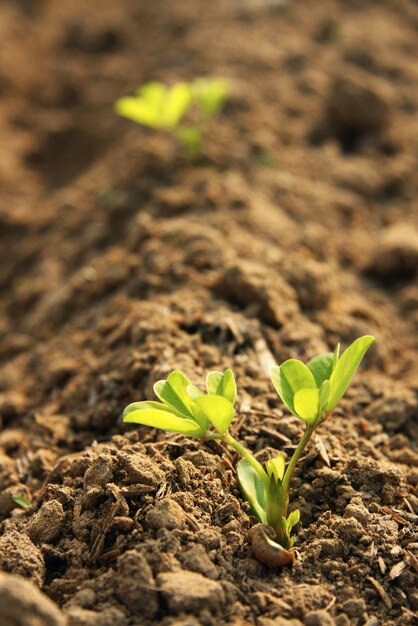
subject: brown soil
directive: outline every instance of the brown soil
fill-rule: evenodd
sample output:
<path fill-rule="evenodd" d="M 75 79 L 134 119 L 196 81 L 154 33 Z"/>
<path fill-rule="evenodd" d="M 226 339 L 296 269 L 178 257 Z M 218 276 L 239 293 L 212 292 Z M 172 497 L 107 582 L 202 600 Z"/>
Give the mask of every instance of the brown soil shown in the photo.
<path fill-rule="evenodd" d="M 3 0 L 0 6 L 0 185 L 2 190 L 0 216 L 0 424 L 0 569 L 0 626 L 125 626 L 132 625 L 380 626 L 413 624 L 418 610 L 418 421 L 417 402 L 418 250 L 417 215 L 418 191 L 418 5 L 412 0 L 295 0 L 282 3 L 251 0 L 99 1 Z M 302 525 L 297 538 L 298 557 L 294 567 L 275 572 L 254 560 L 248 540 L 249 509 L 240 496 L 233 467 L 237 459 L 218 445 L 121 424 L 121 411 L 128 402 L 152 397 L 152 383 L 178 367 L 199 384 L 208 369 L 234 368 L 239 388 L 237 435 L 263 458 L 277 449 L 291 454 L 302 425 L 284 410 L 267 377 L 270 364 L 290 357 L 307 358 L 366 333 L 378 339 L 333 419 L 324 424 L 300 463 L 293 482 L 292 502 L 301 509 Z M 229 77 L 234 89 L 224 113 L 211 125 L 200 160 L 190 163 L 169 139 L 115 117 L 111 103 L 147 80 L 175 81 L 204 75 Z M 11 498 L 17 494 L 32 503 L 24 511 Z"/>

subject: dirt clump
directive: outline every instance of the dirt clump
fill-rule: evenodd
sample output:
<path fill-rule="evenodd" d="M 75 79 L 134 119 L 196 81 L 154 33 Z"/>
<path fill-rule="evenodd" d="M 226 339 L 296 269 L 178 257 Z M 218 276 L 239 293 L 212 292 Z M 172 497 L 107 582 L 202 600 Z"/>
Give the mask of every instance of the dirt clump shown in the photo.
<path fill-rule="evenodd" d="M 381 234 L 378 241 L 375 245 L 370 258 L 365 269 L 371 275 L 386 283 L 412 281 L 416 275 L 418 264 L 418 231 L 415 230 L 413 224 L 399 224 L 385 229 Z"/>
<path fill-rule="evenodd" d="M 26 578 L 30 579 L 40 587 L 44 585 L 45 569 L 44 559 L 41 552 L 31 541 L 25 533 L 21 533 L 16 530 L 11 529 L 0 537 L 0 566 L 2 571 L 14 573 Z"/>
<path fill-rule="evenodd" d="M 367 72 L 348 67 L 339 69 L 339 73 L 332 82 L 327 102 L 327 116 L 337 132 L 343 135 L 347 135 L 351 132 L 358 133 L 364 133 L 382 130 L 389 123 L 393 97 L 390 88 L 386 82 L 376 77 L 372 77 Z"/>
<path fill-rule="evenodd" d="M 36 514 L 31 519 L 26 527 L 26 531 L 30 538 L 35 544 L 50 543 L 61 533 L 63 527 L 65 516 L 62 504 L 56 500 L 52 500 L 44 503 Z"/>
<path fill-rule="evenodd" d="M 51 600 L 25 580 L 18 576 L 8 574 L 0 573 L 0 626 L 40 626 L 68 626 L 68 622 L 65 616 Z"/>
<path fill-rule="evenodd" d="M 183 510 L 176 501 L 166 498 L 156 504 L 156 506 L 149 510 L 146 517 L 146 520 L 151 529 L 158 530 L 164 528 L 170 530 L 177 528 L 182 528 L 184 525 L 186 520 L 186 516 Z"/>
<path fill-rule="evenodd" d="M 222 610 L 222 606 L 225 601 L 222 586 L 217 582 L 210 580 L 198 573 L 183 571 L 170 572 L 159 575 L 157 581 L 161 589 L 161 593 L 167 602 L 169 607 L 174 613 L 194 611 L 204 605 L 211 611 L 217 611 Z"/>

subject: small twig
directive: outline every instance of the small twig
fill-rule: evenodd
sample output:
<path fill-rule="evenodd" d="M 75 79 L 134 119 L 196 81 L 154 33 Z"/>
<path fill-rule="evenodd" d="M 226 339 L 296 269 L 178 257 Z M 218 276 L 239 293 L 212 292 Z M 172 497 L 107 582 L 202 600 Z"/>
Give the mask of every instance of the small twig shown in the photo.
<path fill-rule="evenodd" d="M 399 515 L 390 509 L 383 507 L 382 506 L 382 511 L 391 516 L 399 523 L 404 525 L 408 525 L 408 521 L 403 518 Z"/>
<path fill-rule="evenodd" d="M 319 435 L 316 435 L 315 440 L 315 444 L 316 442 L 318 447 L 319 453 L 319 455 L 324 462 L 328 467 L 331 467 L 331 463 L 326 449 L 324 443 L 322 439 Z"/>
<path fill-rule="evenodd" d="M 265 426 L 261 426 L 259 430 L 260 434 L 275 440 L 283 444 L 284 445 L 293 445 L 291 439 L 281 433 L 278 432 Z"/>
<path fill-rule="evenodd" d="M 407 563 L 403 560 L 393 565 L 389 572 L 389 576 L 390 580 L 393 580 L 401 575 L 404 570 L 408 567 L 408 563 Z"/>
<path fill-rule="evenodd" d="M 406 554 L 411 564 L 417 573 L 418 573 L 418 558 L 409 550 L 405 550 Z"/>
<path fill-rule="evenodd" d="M 334 595 L 332 599 L 328 604 L 323 610 L 326 612 L 328 612 L 334 605 L 336 601 L 336 597 Z"/>
<path fill-rule="evenodd" d="M 372 585 L 377 592 L 388 610 L 391 610 L 393 606 L 392 602 L 390 598 L 386 592 L 383 587 L 377 580 L 372 577 L 368 576 L 367 579 Z"/>
<path fill-rule="evenodd" d="M 270 376 L 270 371 L 276 364 L 275 358 L 269 349 L 265 340 L 260 337 L 254 343 L 254 348 L 258 361 L 266 376 L 268 379 Z"/>
<path fill-rule="evenodd" d="M 378 562 L 381 573 L 383 574 L 385 573 L 387 568 L 386 569 L 386 564 L 385 562 L 381 556 L 378 557 Z"/>
<path fill-rule="evenodd" d="M 408 499 L 409 498 L 404 497 L 403 500 L 406 505 L 408 508 L 411 514 L 416 515 L 415 511 L 410 502 Z"/>

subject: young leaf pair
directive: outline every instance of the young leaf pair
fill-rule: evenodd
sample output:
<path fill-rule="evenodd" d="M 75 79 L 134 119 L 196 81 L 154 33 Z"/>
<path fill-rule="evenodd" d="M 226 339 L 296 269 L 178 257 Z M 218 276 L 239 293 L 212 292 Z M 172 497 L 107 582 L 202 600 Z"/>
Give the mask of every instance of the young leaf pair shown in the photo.
<path fill-rule="evenodd" d="M 196 437 L 221 440 L 235 449 L 242 457 L 237 467 L 238 478 L 243 495 L 249 503 L 253 513 L 258 520 L 274 529 L 277 545 L 264 534 L 267 549 L 279 549 L 277 564 L 292 563 L 294 539 L 292 531 L 299 521 L 301 513 L 297 510 L 288 513 L 289 497 L 289 483 L 297 462 L 317 426 L 330 415 L 347 388 L 369 346 L 374 342 L 374 336 L 364 336 L 353 342 L 340 357 L 338 345 L 334 352 L 321 355 L 304 364 L 296 359 L 290 359 L 272 369 L 272 382 L 277 392 L 290 411 L 305 423 L 305 431 L 288 463 L 282 453 L 267 461 L 264 467 L 249 450 L 233 437 L 228 430 L 235 414 L 236 385 L 232 371 L 228 369 L 224 372 L 209 372 L 206 379 L 206 395 L 180 372 L 175 370 L 164 380 L 158 381 L 154 386 L 154 391 L 160 402 L 146 401 L 130 404 L 123 413 L 124 421 L 136 423 Z M 264 562 L 270 565 L 274 560 L 269 556 Z"/>
<path fill-rule="evenodd" d="M 284 362 L 280 367 L 276 366 L 272 368 L 272 382 L 278 394 L 292 413 L 307 423 L 313 424 L 325 415 L 331 414 L 346 390 L 365 353 L 374 340 L 372 336 L 364 336 L 353 342 L 339 358 L 340 343 L 338 344 L 333 353 L 325 353 L 314 358 L 306 364 L 296 359 L 290 359 Z"/>
<path fill-rule="evenodd" d="M 115 110 L 121 116 L 148 127 L 163 130 L 174 136 L 192 156 L 200 151 L 203 129 L 207 121 L 218 113 L 226 100 L 229 90 L 229 86 L 226 80 L 214 78 L 197 79 L 192 83 L 182 82 L 177 83 L 170 87 L 158 82 L 150 82 L 138 88 L 135 96 L 121 97 L 115 104 Z M 184 120 L 187 115 L 192 118 L 186 124 Z"/>
<path fill-rule="evenodd" d="M 234 416 L 234 404 L 236 397 L 236 385 L 232 370 L 227 370 L 223 373 L 219 372 L 209 372 L 206 381 L 207 394 L 202 393 L 182 372 L 176 370 L 171 373 L 166 380 L 161 380 L 155 383 L 153 389 L 160 402 L 150 401 L 137 402 L 127 406 L 123 414 L 124 422 L 133 422 L 195 437 L 211 437 L 209 430 L 212 425 L 216 428 L 218 438 L 225 434 Z"/>

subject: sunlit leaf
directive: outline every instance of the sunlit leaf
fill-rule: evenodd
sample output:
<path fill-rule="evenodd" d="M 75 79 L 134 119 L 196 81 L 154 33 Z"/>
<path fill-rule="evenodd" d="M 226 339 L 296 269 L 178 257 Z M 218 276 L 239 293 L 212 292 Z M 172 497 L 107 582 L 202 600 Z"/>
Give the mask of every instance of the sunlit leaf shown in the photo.
<path fill-rule="evenodd" d="M 296 392 L 293 399 L 296 414 L 302 419 L 308 423 L 312 423 L 317 419 L 319 412 L 319 392 L 317 388 L 310 388 L 306 389 L 301 389 Z"/>
<path fill-rule="evenodd" d="M 319 410 L 321 415 L 323 415 L 324 411 L 325 411 L 328 400 L 330 393 L 331 387 L 330 382 L 329 380 L 325 380 L 322 384 L 319 393 Z"/>
<path fill-rule="evenodd" d="M 315 379 L 312 373 L 305 364 L 298 360 L 294 359 L 289 359 L 280 366 L 273 367 L 271 371 L 271 378 L 274 386 L 277 392 L 283 401 L 293 413 L 297 415 L 294 405 L 294 396 L 296 392 L 302 389 L 307 389 L 311 388 L 316 389 L 316 384 Z"/>
<path fill-rule="evenodd" d="M 234 375 L 231 369 L 227 369 L 224 373 L 222 380 L 218 389 L 218 393 L 227 399 L 232 404 L 236 402 L 237 389 L 235 380 Z"/>
<path fill-rule="evenodd" d="M 158 398 L 165 404 L 172 407 L 179 412 L 193 418 L 192 407 L 193 400 L 190 397 L 187 391 L 188 387 L 191 386 L 191 382 L 182 372 L 175 370 L 170 374 L 166 380 L 157 381 L 154 386 L 154 391 Z"/>
<path fill-rule="evenodd" d="M 369 347 L 376 339 L 372 336 L 366 335 L 356 340 L 346 349 L 338 360 L 330 379 L 331 389 L 328 401 L 326 407 L 327 411 L 332 411 L 344 394 L 360 363 Z"/>
<path fill-rule="evenodd" d="M 193 83 L 193 93 L 196 103 L 204 117 L 209 118 L 216 114 L 222 107 L 226 99 L 230 89 L 228 81 L 221 79 L 211 79 L 199 79 Z"/>
<path fill-rule="evenodd" d="M 277 481 L 282 481 L 285 471 L 285 464 L 286 464 L 284 455 L 280 452 L 275 458 L 269 459 L 266 463 L 266 467 L 269 477 L 274 476 Z"/>
<path fill-rule="evenodd" d="M 227 430 L 234 416 L 234 407 L 227 399 L 222 396 L 216 395 L 207 395 L 196 399 L 193 403 L 197 406 L 199 410 L 216 429 L 220 434 L 224 434 Z"/>
<path fill-rule="evenodd" d="M 169 89 L 163 103 L 163 109 L 161 123 L 166 128 L 174 128 L 182 118 L 190 105 L 192 98 L 192 92 L 191 87 L 189 84 L 182 82 L 183 83 L 178 83 Z"/>
<path fill-rule="evenodd" d="M 329 379 L 331 375 L 333 367 L 333 353 L 326 353 L 313 358 L 307 364 L 307 366 L 312 373 L 315 379 L 316 385 L 319 388 L 325 380 Z"/>
<path fill-rule="evenodd" d="M 118 100 L 115 105 L 115 109 L 118 114 L 131 120 L 152 128 L 162 128 L 168 130 L 175 128 L 178 124 L 191 104 L 192 98 L 192 89 L 190 85 L 186 83 L 178 83 L 170 88 L 160 83 L 154 82 L 150 82 L 140 87 L 135 97 L 125 97 Z"/>
<path fill-rule="evenodd" d="M 187 386 L 186 390 L 189 397 L 193 400 L 204 395 L 202 391 L 199 388 L 192 384 L 191 384 Z"/>
<path fill-rule="evenodd" d="M 227 369 L 224 373 L 213 371 L 208 373 L 206 383 L 208 394 L 224 396 L 231 404 L 235 404 L 237 390 L 234 376 L 231 369 Z"/>
<path fill-rule="evenodd" d="M 140 100 L 136 97 L 128 97 L 119 98 L 115 104 L 115 111 L 121 116 L 141 124 L 155 129 L 159 127 L 159 112 L 155 109 L 148 102 Z"/>
<path fill-rule="evenodd" d="M 334 370 L 336 365 L 338 361 L 340 349 L 340 343 L 337 343 L 333 353 L 332 371 Z"/>
<path fill-rule="evenodd" d="M 147 102 L 153 106 L 157 109 L 161 107 L 162 103 L 167 95 L 168 88 L 164 84 L 157 82 L 153 81 L 140 86 L 136 92 L 137 97 Z"/>
<path fill-rule="evenodd" d="M 289 533 L 291 532 L 292 528 L 298 524 L 300 520 L 300 510 L 296 509 L 289 514 L 287 518 L 286 523 Z"/>
<path fill-rule="evenodd" d="M 124 422 L 135 423 L 160 429 L 170 432 L 179 433 L 192 436 L 201 436 L 205 434 L 205 430 L 200 427 L 194 420 L 183 418 L 164 410 L 150 409 L 145 409 L 129 412 L 123 419 Z"/>
<path fill-rule="evenodd" d="M 175 410 L 174 408 L 160 402 L 152 401 L 140 401 L 129 404 L 124 410 L 123 413 L 123 417 L 135 411 L 146 409 L 153 409 L 161 411 L 165 411 L 176 415 L 180 417 L 185 418 L 190 417 Z"/>
<path fill-rule="evenodd" d="M 267 523 L 267 520 L 265 508 L 265 489 L 263 481 L 259 474 L 256 471 L 246 460 L 242 459 L 237 466 L 237 473 L 240 486 L 244 497 L 249 503 L 254 514 L 259 520 L 262 523 Z"/>
<path fill-rule="evenodd" d="M 223 372 L 215 371 L 211 371 L 207 374 L 206 381 L 206 385 L 207 393 L 213 395 L 217 395 L 218 386 L 223 377 Z"/>

